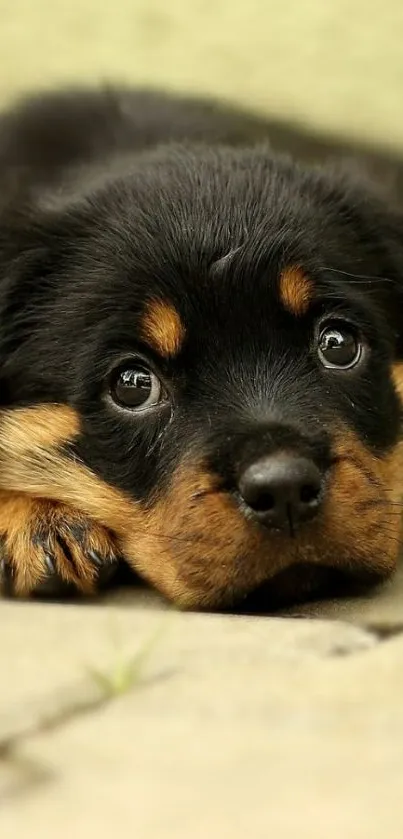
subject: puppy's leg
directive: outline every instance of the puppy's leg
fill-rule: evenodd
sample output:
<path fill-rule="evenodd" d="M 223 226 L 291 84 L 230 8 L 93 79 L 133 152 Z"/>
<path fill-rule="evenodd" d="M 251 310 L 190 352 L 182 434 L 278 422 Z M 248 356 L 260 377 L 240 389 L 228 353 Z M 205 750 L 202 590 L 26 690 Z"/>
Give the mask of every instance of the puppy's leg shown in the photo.
<path fill-rule="evenodd" d="M 2 542 L 0 566 L 3 592 L 18 596 L 26 596 L 32 594 L 61 594 L 71 588 L 87 595 L 93 593 L 99 584 L 113 568 L 117 560 L 112 536 L 105 529 L 66 505 L 12 493 L 0 493 L 0 538 Z"/>
<path fill-rule="evenodd" d="M 79 418 L 69 407 L 48 405 L 7 411 L 0 416 L 0 539 L 2 545 L 0 567 L 4 590 L 17 595 L 26 596 L 35 592 L 58 592 L 58 582 L 62 589 L 68 586 L 84 593 L 93 593 L 99 581 L 117 564 L 119 554 L 110 528 L 116 524 L 116 515 L 122 511 L 122 500 L 114 490 L 100 480 L 83 464 L 76 462 L 68 447 L 79 434 Z"/>

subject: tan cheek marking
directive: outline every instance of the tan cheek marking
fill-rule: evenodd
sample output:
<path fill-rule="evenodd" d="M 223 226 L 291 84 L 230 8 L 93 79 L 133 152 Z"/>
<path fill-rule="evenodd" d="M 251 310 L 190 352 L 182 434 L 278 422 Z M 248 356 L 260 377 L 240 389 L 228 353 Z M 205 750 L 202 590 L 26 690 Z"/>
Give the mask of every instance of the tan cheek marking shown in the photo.
<path fill-rule="evenodd" d="M 372 456 L 353 438 L 345 441 L 338 454 L 352 455 L 356 462 L 341 461 L 335 471 L 323 514 L 295 540 L 273 533 L 268 536 L 248 523 L 226 495 L 209 491 L 209 477 L 193 467 L 182 468 L 175 477 L 169 493 L 145 516 L 137 531 L 128 528 L 121 541 L 125 553 L 138 571 L 164 593 L 182 607 L 206 607 L 228 603 L 296 563 L 311 563 L 343 569 L 348 572 L 364 572 L 381 576 L 389 575 L 396 567 L 400 533 L 400 511 L 391 503 L 400 495 L 403 471 L 403 449 L 400 445 L 382 462 Z M 362 470 L 372 470 L 382 489 L 369 485 Z M 366 509 L 356 510 L 356 503 L 368 504 Z M 380 507 L 377 502 L 381 491 L 385 503 Z"/>
<path fill-rule="evenodd" d="M 400 441 L 385 457 L 377 457 L 367 450 L 353 433 L 346 429 L 334 450 L 340 459 L 333 469 L 333 475 L 326 499 L 324 512 L 316 546 L 318 553 L 322 550 L 323 562 L 330 549 L 335 555 L 333 565 L 367 571 L 383 576 L 392 572 L 396 566 L 399 550 L 401 530 L 401 512 L 399 503 L 403 494 L 403 446 Z M 365 476 L 371 474 L 372 482 Z M 337 556 L 339 550 L 339 562 Z"/>
<path fill-rule="evenodd" d="M 334 468 L 323 512 L 311 525 L 303 530 L 295 541 L 275 533 L 265 534 L 247 522 L 228 496 L 212 491 L 212 478 L 191 464 L 179 470 L 168 494 L 150 512 L 143 539 L 136 540 L 141 573 L 182 606 L 210 605 L 246 591 L 275 576 L 295 563 L 311 563 L 343 569 L 348 572 L 385 576 L 395 569 L 398 553 L 400 530 L 400 511 L 392 503 L 401 495 L 403 487 L 403 446 L 399 445 L 384 460 L 373 456 L 349 430 L 345 429 L 337 441 L 336 448 L 340 461 Z M 133 551 L 135 535 L 129 533 L 126 544 L 129 556 Z M 368 482 L 367 473 L 372 474 L 373 482 Z"/>
<path fill-rule="evenodd" d="M 313 286 L 312 282 L 303 272 L 301 268 L 295 266 L 287 269 L 280 275 L 279 292 L 281 302 L 288 311 L 295 316 L 301 316 L 306 313 L 313 298 Z"/>
<path fill-rule="evenodd" d="M 390 574 L 396 566 L 401 528 L 400 510 L 392 503 L 401 498 L 403 486 L 403 444 L 399 444 L 385 459 L 376 458 L 347 430 L 337 447 L 341 460 L 334 472 L 323 512 L 295 541 L 274 533 L 268 536 L 249 524 L 226 494 L 213 491 L 211 477 L 195 464 L 183 465 L 178 471 L 167 494 L 147 512 L 137 506 L 137 519 L 133 513 L 133 503 L 127 507 L 126 531 L 120 527 L 122 549 L 135 568 L 166 595 L 183 607 L 213 606 L 227 602 L 274 576 L 296 562 L 329 565 L 350 572 L 365 572 L 381 576 Z M 375 484 L 369 483 L 365 475 L 368 471 L 374 476 Z"/>
<path fill-rule="evenodd" d="M 182 606 L 207 606 L 228 602 L 296 562 L 310 562 L 350 569 L 365 569 L 384 575 L 392 571 L 396 563 L 400 530 L 400 508 L 389 502 L 400 501 L 403 494 L 403 442 L 384 458 L 375 458 L 347 429 L 340 435 L 336 447 L 341 461 L 334 470 L 323 513 L 294 541 L 273 533 L 268 537 L 247 522 L 227 495 L 214 490 L 211 477 L 194 463 L 183 464 L 178 470 L 167 493 L 149 509 L 102 481 L 84 465 L 73 460 L 59 446 L 77 436 L 80 418 L 67 406 L 40 406 L 6 412 L 0 418 L 0 489 L 65 503 L 112 531 L 129 563 L 150 582 Z M 369 484 L 364 475 L 365 470 L 374 475 L 377 485 Z M 358 510 L 357 505 L 367 504 L 367 509 Z M 381 508 L 375 502 L 379 499 L 383 502 Z"/>
<path fill-rule="evenodd" d="M 403 440 L 400 440 L 394 448 L 380 464 L 380 469 L 388 497 L 395 503 L 399 503 L 403 501 Z M 399 507 L 397 512 L 401 518 L 402 509 Z"/>
<path fill-rule="evenodd" d="M 403 402 L 403 362 L 397 362 L 392 365 L 391 373 L 393 382 L 398 395 L 400 400 Z"/>
<path fill-rule="evenodd" d="M 142 336 L 160 355 L 168 357 L 176 355 L 179 351 L 183 342 L 185 334 L 185 330 L 178 313 L 170 303 L 162 301 L 154 300 L 149 306 L 143 318 L 141 329 Z"/>
<path fill-rule="evenodd" d="M 167 495 L 149 511 L 148 523 L 138 552 L 138 562 L 141 573 L 165 593 L 183 607 L 206 605 L 226 596 L 232 586 L 237 587 L 250 574 L 254 575 L 257 568 L 252 554 L 257 554 L 259 540 L 251 533 L 245 521 L 232 504 L 227 496 L 212 492 L 211 478 L 194 464 L 180 468 Z M 246 550 L 251 551 L 249 566 L 241 561 Z M 128 533 L 126 548 L 131 554 L 130 541 L 136 538 Z"/>

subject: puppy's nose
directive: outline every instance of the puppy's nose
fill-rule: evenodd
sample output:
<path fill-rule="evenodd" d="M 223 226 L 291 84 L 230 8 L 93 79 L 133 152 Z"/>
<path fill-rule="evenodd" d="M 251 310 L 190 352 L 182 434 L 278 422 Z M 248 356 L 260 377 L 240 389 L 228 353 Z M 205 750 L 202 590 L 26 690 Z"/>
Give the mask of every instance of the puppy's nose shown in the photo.
<path fill-rule="evenodd" d="M 274 529 L 287 530 L 292 534 L 299 524 L 313 518 L 320 507 L 322 491 L 322 475 L 312 460 L 293 454 L 278 453 L 255 462 L 247 467 L 240 477 L 238 483 L 238 488 L 245 503 L 254 516 L 265 525 Z"/>

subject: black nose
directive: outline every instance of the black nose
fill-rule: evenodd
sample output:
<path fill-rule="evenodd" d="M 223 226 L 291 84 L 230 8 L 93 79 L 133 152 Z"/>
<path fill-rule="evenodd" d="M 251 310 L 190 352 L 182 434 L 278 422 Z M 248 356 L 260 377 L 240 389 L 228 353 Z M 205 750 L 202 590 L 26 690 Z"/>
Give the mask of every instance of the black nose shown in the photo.
<path fill-rule="evenodd" d="M 288 530 L 292 533 L 300 523 L 314 517 L 320 506 L 322 491 L 322 475 L 311 459 L 290 454 L 279 453 L 260 460 L 247 467 L 240 477 L 238 483 L 240 493 L 249 510 L 253 512 L 255 517 L 267 526 L 276 529 Z"/>

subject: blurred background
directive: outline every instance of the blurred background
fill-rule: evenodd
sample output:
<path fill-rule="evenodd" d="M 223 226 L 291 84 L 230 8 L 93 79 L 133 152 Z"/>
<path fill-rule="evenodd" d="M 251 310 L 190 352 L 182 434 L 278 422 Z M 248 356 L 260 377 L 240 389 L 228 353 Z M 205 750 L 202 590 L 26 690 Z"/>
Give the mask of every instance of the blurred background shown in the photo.
<path fill-rule="evenodd" d="M 403 0 L 108 0 L 0 0 L 1 104 L 28 90 L 75 82 L 119 81 L 213 95 L 324 133 L 367 142 L 403 151 Z"/>

